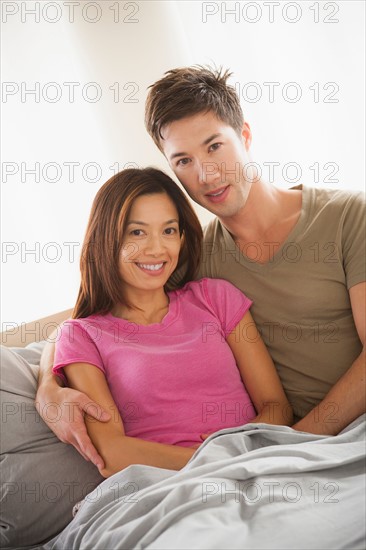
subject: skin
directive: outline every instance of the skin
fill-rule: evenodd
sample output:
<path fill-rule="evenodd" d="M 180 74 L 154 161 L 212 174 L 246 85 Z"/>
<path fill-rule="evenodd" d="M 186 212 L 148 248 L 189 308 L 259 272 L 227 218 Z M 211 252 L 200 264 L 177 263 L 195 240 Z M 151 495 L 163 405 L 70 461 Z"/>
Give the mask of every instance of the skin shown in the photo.
<path fill-rule="evenodd" d="M 179 216 L 175 206 L 166 194 L 154 194 L 140 197 L 135 200 L 130 213 L 125 234 L 121 246 L 119 269 L 123 282 L 124 294 L 131 307 L 127 307 L 120 303 L 115 305 L 111 313 L 115 316 L 144 325 L 160 322 L 168 310 L 168 299 L 163 287 L 177 265 L 181 243 L 179 232 Z M 132 464 L 140 463 L 164 468 L 181 469 L 192 456 L 195 449 L 150 442 L 126 436 L 120 414 L 111 394 L 104 374 L 94 365 L 83 363 L 76 363 L 65 366 L 64 370 L 70 389 L 89 396 L 88 404 L 84 407 L 88 444 L 83 453 L 94 462 L 103 476 L 107 477 Z M 110 412 L 109 416 L 102 419 L 98 415 L 102 410 Z M 147 268 L 162 265 L 161 269 L 154 271 Z M 96 409 L 90 405 L 91 401 L 97 405 Z M 91 447 L 96 449 L 90 457 Z M 86 437 L 85 431 L 79 438 Z"/>
<path fill-rule="evenodd" d="M 244 209 L 255 177 L 253 170 L 245 170 L 244 165 L 250 162 L 249 149 L 251 142 L 251 134 L 249 125 L 245 122 L 240 137 L 234 129 L 216 118 L 213 113 L 209 112 L 176 121 L 163 128 L 161 144 L 165 155 L 171 168 L 177 176 L 191 198 L 197 203 L 222 219 L 234 221 Z M 214 203 L 209 195 L 216 191 L 229 187 L 229 194 L 222 203 Z"/>
<path fill-rule="evenodd" d="M 171 168 L 179 179 L 187 192 L 193 200 L 217 216 L 230 233 L 241 250 L 248 250 L 248 258 L 254 260 L 250 256 L 250 249 L 243 246 L 254 241 L 262 250 L 259 262 L 264 263 L 269 261 L 281 246 L 297 222 L 301 211 L 301 190 L 282 190 L 269 185 L 242 169 L 251 159 L 249 152 L 252 137 L 249 125 L 245 122 L 240 136 L 229 126 L 217 118 L 212 112 L 202 113 L 173 122 L 162 129 L 161 148 L 168 161 Z M 366 283 L 359 283 L 349 290 L 351 306 L 356 328 L 363 347 L 362 352 L 319 404 L 302 419 L 292 427 L 296 429 L 313 433 L 335 435 L 366 410 L 365 401 L 365 356 L 366 308 Z M 226 186 L 230 186 L 221 203 L 213 202 L 209 195 Z M 336 402 L 338 406 L 338 422 L 328 422 L 330 408 Z M 270 249 L 264 245 L 267 241 L 279 243 Z M 237 177 L 233 177 L 230 173 L 235 167 L 239 168 Z"/>
<path fill-rule="evenodd" d="M 116 304 L 112 312 L 114 316 L 145 325 L 161 322 L 168 310 L 168 297 L 163 289 L 165 284 L 177 266 L 181 244 L 178 213 L 174 204 L 166 194 L 155 194 L 138 197 L 132 206 L 121 248 L 119 268 L 123 283 L 124 294 L 130 305 Z M 188 448 L 151 442 L 126 436 L 122 419 L 110 391 L 104 374 L 94 365 L 87 363 L 74 363 L 63 367 L 69 386 L 74 390 L 86 393 L 100 408 L 111 412 L 111 417 L 105 422 L 98 422 L 87 414 L 85 420 L 88 435 L 102 458 L 98 465 L 101 475 L 107 477 L 132 464 L 146 464 L 163 468 L 181 469 L 192 456 L 196 447 Z M 253 422 L 289 424 L 292 420 L 292 411 L 288 402 L 271 358 L 258 332 L 256 338 L 246 339 L 239 335 L 246 334 L 247 325 L 255 325 L 248 311 L 235 330 L 228 336 L 227 341 L 234 355 L 242 380 L 245 384 L 258 414 Z M 158 266 L 157 270 L 149 269 Z M 88 411 L 92 409 L 89 404 Z"/>
<path fill-rule="evenodd" d="M 161 194 L 145 195 L 136 199 L 131 210 L 126 234 L 122 242 L 120 257 L 120 273 L 124 283 L 124 288 L 128 302 L 134 304 L 144 311 L 128 308 L 120 304 L 116 304 L 112 312 L 116 316 L 142 324 L 147 324 L 160 321 L 167 311 L 168 301 L 163 286 L 177 267 L 181 242 L 179 231 L 179 217 L 176 207 L 166 193 Z M 157 272 L 142 268 L 147 265 L 156 267 L 163 266 Z"/>
<path fill-rule="evenodd" d="M 163 128 L 161 146 L 170 166 L 191 198 L 197 203 L 217 216 L 230 233 L 241 249 L 246 249 L 245 244 L 255 242 L 263 250 L 259 260 L 264 263 L 270 259 L 269 252 L 275 254 L 300 217 L 302 199 L 300 190 L 291 191 L 279 189 L 267 184 L 258 178 L 256 172 L 250 168 L 251 159 L 250 148 L 252 137 L 249 125 L 245 121 L 240 136 L 231 127 L 216 118 L 212 111 L 175 121 Z M 221 202 L 214 202 L 210 196 L 223 188 L 227 189 Z M 269 241 L 279 243 L 270 249 L 263 244 Z"/>
<path fill-rule="evenodd" d="M 249 259 L 265 263 L 271 259 L 296 224 L 300 215 L 302 202 L 301 191 L 276 188 L 257 178 L 250 170 L 242 170 L 251 161 L 250 150 L 252 139 L 250 127 L 245 121 L 240 136 L 229 126 L 209 112 L 202 113 L 173 122 L 162 129 L 161 148 L 170 166 L 192 199 L 217 216 L 230 233 L 241 250 L 246 250 Z M 365 411 L 365 353 L 364 348 L 360 355 L 319 404 L 292 428 L 313 433 L 335 435 Z M 60 388 L 56 379 L 51 373 L 54 350 L 51 344 L 46 347 L 41 361 L 40 384 L 36 399 L 45 406 L 52 396 L 52 401 L 62 404 L 69 401 L 78 403 L 71 423 L 59 423 L 57 434 L 60 439 L 75 445 L 81 454 L 95 463 L 102 460 L 88 437 L 82 416 L 89 399 L 82 393 L 72 394 L 73 390 L 69 388 Z M 366 283 L 361 283 L 349 289 L 350 299 L 354 320 L 361 342 L 365 344 L 366 318 Z M 263 251 L 259 258 L 250 258 L 250 248 L 243 246 L 254 241 Z M 224 202 L 214 202 L 209 195 L 229 186 Z M 329 406 L 338 403 L 338 422 L 329 423 Z M 95 409 L 99 419 L 103 421 L 102 408 Z M 269 242 L 278 243 L 270 249 L 264 244 Z M 49 422 L 50 429 L 55 429 L 55 424 Z"/>

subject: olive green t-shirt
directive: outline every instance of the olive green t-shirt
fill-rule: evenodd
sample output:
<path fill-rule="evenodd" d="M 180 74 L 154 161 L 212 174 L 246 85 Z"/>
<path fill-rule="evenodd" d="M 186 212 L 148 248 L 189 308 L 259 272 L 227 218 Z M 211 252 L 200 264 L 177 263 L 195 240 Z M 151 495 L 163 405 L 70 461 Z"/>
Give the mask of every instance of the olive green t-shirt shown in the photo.
<path fill-rule="evenodd" d="M 302 210 L 297 224 L 272 259 L 264 264 L 250 260 L 235 244 L 231 235 L 216 217 L 204 230 L 203 258 L 198 277 L 210 277 L 226 279 L 244 292 L 253 302 L 251 312 L 264 341 L 274 361 L 289 400 L 293 406 L 296 417 L 301 418 L 319 402 L 358 356 L 362 348 L 353 319 L 348 290 L 353 286 L 366 280 L 365 251 L 366 219 L 365 200 L 362 193 L 312 188 L 297 185 L 296 189 L 302 189 Z M 337 420 L 337 403 L 326 410 L 328 421 Z M 257 250 L 256 243 L 249 243 L 253 248 Z M 251 337 L 249 333 L 240 337 Z"/>

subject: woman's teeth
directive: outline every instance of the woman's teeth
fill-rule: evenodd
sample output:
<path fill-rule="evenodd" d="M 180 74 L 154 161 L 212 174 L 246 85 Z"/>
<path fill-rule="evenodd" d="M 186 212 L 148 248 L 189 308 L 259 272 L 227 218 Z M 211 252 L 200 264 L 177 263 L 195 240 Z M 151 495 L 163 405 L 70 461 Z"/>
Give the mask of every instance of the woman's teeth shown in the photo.
<path fill-rule="evenodd" d="M 147 264 L 137 263 L 138 267 L 145 269 L 152 270 L 152 271 L 156 271 L 162 268 L 164 264 L 164 263 L 157 264 L 151 265 L 153 264 Z"/>

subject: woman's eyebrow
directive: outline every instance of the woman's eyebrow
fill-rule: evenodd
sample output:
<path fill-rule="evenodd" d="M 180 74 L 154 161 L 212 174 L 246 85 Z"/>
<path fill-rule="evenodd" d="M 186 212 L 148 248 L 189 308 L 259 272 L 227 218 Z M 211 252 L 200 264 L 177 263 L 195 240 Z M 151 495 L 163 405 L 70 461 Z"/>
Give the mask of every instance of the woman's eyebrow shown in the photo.
<path fill-rule="evenodd" d="M 127 225 L 135 224 L 147 226 L 148 224 L 144 222 L 135 220 L 131 220 L 127 222 Z"/>
<path fill-rule="evenodd" d="M 127 224 L 127 225 L 136 224 L 145 226 L 149 225 L 148 223 L 136 220 L 130 220 Z M 165 226 L 166 225 L 172 223 L 179 223 L 179 221 L 178 220 L 174 218 L 175 219 L 171 219 L 165 222 L 163 222 Z"/>

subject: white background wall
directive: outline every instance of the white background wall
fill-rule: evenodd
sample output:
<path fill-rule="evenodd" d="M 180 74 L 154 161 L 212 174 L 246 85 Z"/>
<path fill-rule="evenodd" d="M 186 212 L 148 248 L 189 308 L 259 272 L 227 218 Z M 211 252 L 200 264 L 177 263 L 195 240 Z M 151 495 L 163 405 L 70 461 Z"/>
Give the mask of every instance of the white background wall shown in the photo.
<path fill-rule="evenodd" d="M 2 2 L 2 214 L 1 219 L 2 241 L 2 330 L 73 306 L 79 285 L 78 258 L 91 203 L 97 190 L 114 172 L 129 163 L 145 166 L 151 164 L 168 171 L 167 164 L 144 129 L 143 116 L 146 88 L 170 68 L 198 63 L 228 66 L 234 73 L 231 82 L 239 91 L 245 116 L 251 125 L 254 136 L 252 155 L 262 171 L 262 178 L 288 188 L 295 182 L 328 187 L 364 189 L 364 7 L 364 1 L 312 2 L 205 2 L 180 0 L 127 2 L 107 1 L 91 2 L 80 0 L 76 2 Z M 202 222 L 207 222 L 211 215 L 196 207 Z M 280 163 L 273 168 L 270 172 L 269 163 Z"/>

